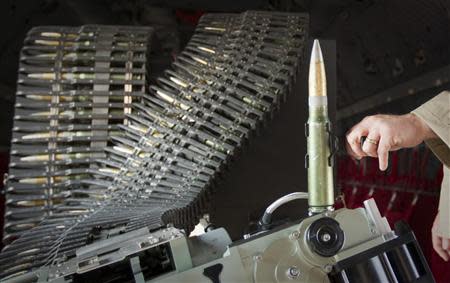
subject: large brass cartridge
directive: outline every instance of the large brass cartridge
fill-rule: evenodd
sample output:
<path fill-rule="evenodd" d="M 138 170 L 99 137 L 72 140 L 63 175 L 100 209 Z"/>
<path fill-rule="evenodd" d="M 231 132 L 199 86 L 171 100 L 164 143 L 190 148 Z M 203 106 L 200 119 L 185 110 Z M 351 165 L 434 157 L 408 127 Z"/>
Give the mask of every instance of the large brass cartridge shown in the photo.
<path fill-rule="evenodd" d="M 306 128 L 307 142 L 307 150 L 306 163 L 308 175 L 309 210 L 310 214 L 314 214 L 333 209 L 334 199 L 333 168 L 330 145 L 331 138 L 330 133 L 331 125 L 328 116 L 326 77 L 324 63 L 321 48 L 318 40 L 314 40 L 311 56 L 309 75 L 309 95 L 308 99 L 309 111 L 309 117 Z"/>

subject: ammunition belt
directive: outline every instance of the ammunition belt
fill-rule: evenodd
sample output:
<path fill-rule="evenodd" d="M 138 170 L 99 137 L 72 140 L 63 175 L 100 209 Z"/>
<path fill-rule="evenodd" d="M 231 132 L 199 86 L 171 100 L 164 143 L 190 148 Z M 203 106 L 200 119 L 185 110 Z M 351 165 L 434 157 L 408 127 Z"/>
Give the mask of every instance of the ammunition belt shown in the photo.
<path fill-rule="evenodd" d="M 82 175 L 80 179 L 60 180 L 64 183 L 78 184 L 65 195 L 63 190 L 58 190 L 59 194 L 52 195 L 52 200 L 60 196 L 61 201 L 51 215 L 46 215 L 38 226 L 22 234 L 20 238 L 7 246 L 0 255 L 1 277 L 22 272 L 44 265 L 53 265 L 75 256 L 76 249 L 98 239 L 133 230 L 146 226 L 153 230 L 170 223 L 189 232 L 208 209 L 209 198 L 213 195 L 215 184 L 226 176 L 226 170 L 269 119 L 279 110 L 282 103 L 291 90 L 302 59 L 307 38 L 308 17 L 301 14 L 250 11 L 242 14 L 207 14 L 201 18 L 191 40 L 169 69 L 133 101 L 126 112 L 118 105 L 121 114 L 120 123 L 106 125 L 114 128 L 100 131 L 118 132 L 109 136 L 107 146 L 97 146 L 102 156 L 95 157 L 85 173 L 71 166 L 75 176 Z M 51 160 L 63 164 L 68 160 L 63 156 Z M 58 147 L 50 151 L 56 154 Z M 68 176 L 61 172 L 60 177 Z"/>
<path fill-rule="evenodd" d="M 9 173 L 6 185 L 6 221 L 4 231 L 4 243 L 8 244 L 30 228 L 34 227 L 47 216 L 57 212 L 68 197 L 73 194 L 73 190 L 80 190 L 93 186 L 84 184 L 85 179 L 91 179 L 98 169 L 95 160 L 106 157 L 104 148 L 111 144 L 111 137 L 120 135 L 119 125 L 126 121 L 125 114 L 130 112 L 132 103 L 140 99 L 145 92 L 147 67 L 147 60 L 153 28 L 144 27 L 108 26 L 89 25 L 80 27 L 35 27 L 27 34 L 20 57 Z"/>

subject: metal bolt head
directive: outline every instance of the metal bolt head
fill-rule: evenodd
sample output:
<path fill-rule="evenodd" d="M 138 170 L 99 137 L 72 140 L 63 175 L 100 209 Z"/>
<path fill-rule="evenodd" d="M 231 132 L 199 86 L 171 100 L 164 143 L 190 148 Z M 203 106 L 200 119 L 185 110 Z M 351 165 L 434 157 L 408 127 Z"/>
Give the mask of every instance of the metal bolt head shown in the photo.
<path fill-rule="evenodd" d="M 291 279 L 295 279 L 299 277 L 300 275 L 300 271 L 296 266 L 292 266 L 288 268 L 286 272 L 287 277 Z"/>
<path fill-rule="evenodd" d="M 262 260 L 262 255 L 260 254 L 256 254 L 253 256 L 253 260 L 256 262 L 258 262 Z"/>
<path fill-rule="evenodd" d="M 327 242 L 331 240 L 331 235 L 327 233 L 326 233 L 322 235 L 321 239 L 323 242 Z"/>
<path fill-rule="evenodd" d="M 330 273 L 332 270 L 332 265 L 328 264 L 324 266 L 324 270 L 326 273 Z"/>
<path fill-rule="evenodd" d="M 289 236 L 290 239 L 292 240 L 296 240 L 300 237 L 300 233 L 297 231 L 293 231 Z"/>

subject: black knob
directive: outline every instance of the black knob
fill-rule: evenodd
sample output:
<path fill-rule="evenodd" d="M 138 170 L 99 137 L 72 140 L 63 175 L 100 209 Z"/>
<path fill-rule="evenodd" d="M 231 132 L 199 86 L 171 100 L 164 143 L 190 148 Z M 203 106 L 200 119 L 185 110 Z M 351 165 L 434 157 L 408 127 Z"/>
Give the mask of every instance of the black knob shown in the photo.
<path fill-rule="evenodd" d="M 329 217 L 323 217 L 313 222 L 308 229 L 307 235 L 307 239 L 310 246 L 313 251 L 319 255 L 325 257 L 330 257 L 335 255 L 339 252 L 342 247 L 344 243 L 345 236 L 337 221 Z"/>

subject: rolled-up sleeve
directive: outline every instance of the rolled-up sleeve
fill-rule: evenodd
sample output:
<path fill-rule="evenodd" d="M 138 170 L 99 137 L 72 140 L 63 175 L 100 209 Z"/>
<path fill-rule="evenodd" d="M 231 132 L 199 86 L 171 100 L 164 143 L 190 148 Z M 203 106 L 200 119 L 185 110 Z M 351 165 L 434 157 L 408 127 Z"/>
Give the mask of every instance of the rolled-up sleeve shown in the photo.
<path fill-rule="evenodd" d="M 444 179 L 442 183 L 439 205 L 439 217 L 438 234 L 445 237 L 450 238 L 450 91 L 444 91 L 416 109 L 412 113 L 421 118 L 436 134 L 438 138 L 428 140 L 424 141 L 444 165 Z"/>

